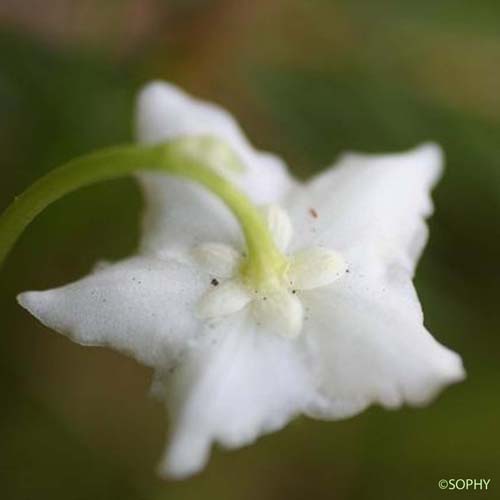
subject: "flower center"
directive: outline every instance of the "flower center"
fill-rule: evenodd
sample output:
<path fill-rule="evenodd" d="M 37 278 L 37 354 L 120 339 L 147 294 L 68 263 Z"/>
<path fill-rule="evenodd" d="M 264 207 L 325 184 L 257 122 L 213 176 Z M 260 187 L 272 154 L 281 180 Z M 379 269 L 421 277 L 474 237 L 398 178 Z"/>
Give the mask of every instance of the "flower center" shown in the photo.
<path fill-rule="evenodd" d="M 346 270 L 345 260 L 338 253 L 321 247 L 310 247 L 287 257 L 280 251 L 277 259 L 266 260 L 261 267 L 251 267 L 255 262 L 250 261 L 233 248 L 223 244 L 209 243 L 195 249 L 195 253 L 200 263 L 211 276 L 215 276 L 217 285 L 212 287 L 204 296 L 200 305 L 201 316 L 207 318 L 224 317 L 248 307 L 253 317 L 256 326 L 268 332 L 288 337 L 295 337 L 301 332 L 303 324 L 303 309 L 301 292 L 327 285 L 341 277 Z M 276 248 L 286 249 L 291 237 L 291 224 L 285 211 L 271 206 L 265 219 L 276 244 Z"/>
<path fill-rule="evenodd" d="M 251 261 L 244 258 L 239 270 L 240 279 L 249 289 L 263 296 L 274 292 L 280 289 L 287 289 L 290 284 L 288 280 L 288 272 L 290 268 L 290 259 L 281 254 L 269 256 L 264 262 Z"/>

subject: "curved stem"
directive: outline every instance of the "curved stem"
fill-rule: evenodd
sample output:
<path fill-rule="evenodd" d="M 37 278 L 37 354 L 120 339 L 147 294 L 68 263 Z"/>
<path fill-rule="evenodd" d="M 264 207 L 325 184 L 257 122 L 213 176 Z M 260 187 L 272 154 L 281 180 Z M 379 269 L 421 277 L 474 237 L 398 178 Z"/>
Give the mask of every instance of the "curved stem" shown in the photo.
<path fill-rule="evenodd" d="M 98 182 L 126 176 L 139 171 L 155 171 L 187 178 L 201 184 L 220 198 L 232 212 L 240 224 L 247 244 L 248 258 L 244 272 L 257 280 L 261 280 L 279 271 L 286 264 L 286 259 L 278 250 L 259 212 L 246 196 L 234 187 L 229 181 L 217 174 L 209 167 L 205 166 L 183 147 L 182 138 L 161 145 L 147 146 L 133 145 L 106 149 L 75 159 L 52 171 L 37 181 L 18 197 L 13 202 L 0 217 L 0 266 L 20 235 L 33 219 L 50 204 L 67 194 L 78 189 Z"/>

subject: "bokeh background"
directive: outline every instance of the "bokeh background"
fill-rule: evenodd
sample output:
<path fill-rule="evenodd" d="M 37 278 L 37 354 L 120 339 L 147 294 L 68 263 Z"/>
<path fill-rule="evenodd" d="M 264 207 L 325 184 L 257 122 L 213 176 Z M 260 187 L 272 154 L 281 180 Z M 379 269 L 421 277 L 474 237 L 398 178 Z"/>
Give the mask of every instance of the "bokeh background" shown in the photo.
<path fill-rule="evenodd" d="M 335 423 L 298 419 L 281 432 L 260 439 L 257 444 L 230 453 L 216 449 L 206 471 L 185 482 L 162 482 L 154 473 L 168 427 L 162 407 L 147 396 L 150 372 L 131 360 L 105 349 L 83 348 L 45 329 L 14 303 L 21 290 L 54 287 L 84 275 L 98 258 L 117 259 L 132 252 L 137 242 L 141 199 L 132 180 L 117 181 L 85 189 L 55 204 L 28 229 L 2 271 L 0 301 L 0 498 L 5 499 L 98 500 L 253 499 L 440 499 L 452 494 L 437 488 L 439 478 L 490 478 L 490 491 L 465 495 L 500 499 L 499 305 L 500 251 L 500 2 L 493 0 L 372 0 L 218 0 L 0 0 L 0 208 L 38 177 L 57 164 L 95 148 L 132 140 L 134 96 L 142 83 L 155 77 L 174 81 L 199 96 L 222 103 L 236 115 L 256 145 L 282 154 L 296 175 L 304 178 L 327 165 L 344 149 L 374 152 L 400 150 L 432 138 L 443 145 L 447 159 L 447 173 L 435 193 L 437 211 L 431 222 L 431 239 L 418 271 L 417 284 L 425 308 L 427 324 L 440 341 L 463 354 L 469 379 L 445 391 L 431 407 L 390 412 L 374 407 L 357 418 Z"/>

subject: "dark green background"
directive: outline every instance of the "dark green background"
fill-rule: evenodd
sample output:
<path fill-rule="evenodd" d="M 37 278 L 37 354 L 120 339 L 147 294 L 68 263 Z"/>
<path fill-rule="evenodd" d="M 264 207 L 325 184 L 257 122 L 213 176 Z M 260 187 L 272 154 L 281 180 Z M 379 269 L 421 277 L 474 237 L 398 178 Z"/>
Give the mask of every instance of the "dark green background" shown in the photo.
<path fill-rule="evenodd" d="M 203 474 L 184 482 L 162 482 L 153 474 L 168 427 L 161 407 L 147 396 L 150 372 L 134 362 L 108 350 L 79 347 L 44 328 L 15 304 L 15 295 L 22 290 L 53 287 L 84 275 L 98 258 L 117 259 L 134 251 L 141 200 L 133 181 L 118 181 L 83 190 L 54 205 L 30 227 L 3 268 L 0 281 L 0 376 L 2 407 L 0 414 L 0 498 L 5 499 L 215 499 L 340 499 L 436 499 L 454 496 L 500 498 L 499 378 L 500 134 L 500 1 L 375 0 L 141 1 L 65 0 L 20 2 L 0 0 L 0 207 L 5 207 L 14 196 L 54 165 L 95 148 L 131 140 L 134 96 L 141 84 L 152 78 L 170 79 L 196 94 L 225 105 L 236 115 L 255 144 L 284 155 L 296 175 L 304 178 L 328 165 L 342 149 L 356 149 L 375 152 L 404 149 L 431 138 L 444 146 L 447 171 L 435 194 L 437 212 L 431 222 L 431 239 L 416 276 L 428 323 L 438 339 L 463 355 L 469 379 L 445 391 L 429 408 L 392 412 L 374 408 L 351 420 L 329 423 L 301 419 L 252 446 L 231 453 L 217 450 Z M 489 492 L 454 492 L 438 490 L 439 478 L 491 478 Z"/>

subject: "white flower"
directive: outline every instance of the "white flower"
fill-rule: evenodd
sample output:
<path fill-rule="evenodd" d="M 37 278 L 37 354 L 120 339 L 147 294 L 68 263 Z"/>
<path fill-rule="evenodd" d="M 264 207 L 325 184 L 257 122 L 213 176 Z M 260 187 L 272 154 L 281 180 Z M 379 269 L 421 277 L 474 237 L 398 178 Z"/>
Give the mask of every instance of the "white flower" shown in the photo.
<path fill-rule="evenodd" d="M 138 129 L 140 141 L 155 142 L 181 136 L 209 134 L 226 141 L 244 161 L 245 171 L 224 171 L 256 204 L 264 205 L 265 216 L 277 245 L 288 257 L 278 279 L 263 279 L 258 283 L 246 280 L 243 267 L 245 248 L 240 227 L 220 199 L 193 182 L 151 173 L 138 176 L 147 202 L 139 254 L 110 266 L 100 267 L 81 281 L 48 291 L 21 293 L 19 302 L 46 325 L 85 345 L 108 345 L 130 355 L 155 369 L 154 392 L 165 400 L 170 416 L 171 440 L 160 469 L 162 473 L 180 477 L 194 473 L 204 466 L 213 441 L 232 448 L 252 442 L 259 435 L 279 429 L 299 413 L 332 420 L 357 414 L 374 402 L 392 409 L 406 403 L 418 406 L 429 401 L 442 387 L 465 377 L 460 357 L 437 342 L 424 328 L 422 311 L 412 283 L 415 266 L 428 236 L 424 220 L 433 210 L 428 193 L 440 175 L 441 155 L 437 145 L 424 145 L 408 153 L 373 156 L 350 154 L 343 156 L 337 165 L 303 185 L 291 180 L 281 159 L 253 150 L 232 118 L 218 107 L 195 100 L 170 85 L 155 82 L 144 90 L 139 98 Z M 207 153 L 220 168 L 217 149 Z"/>

